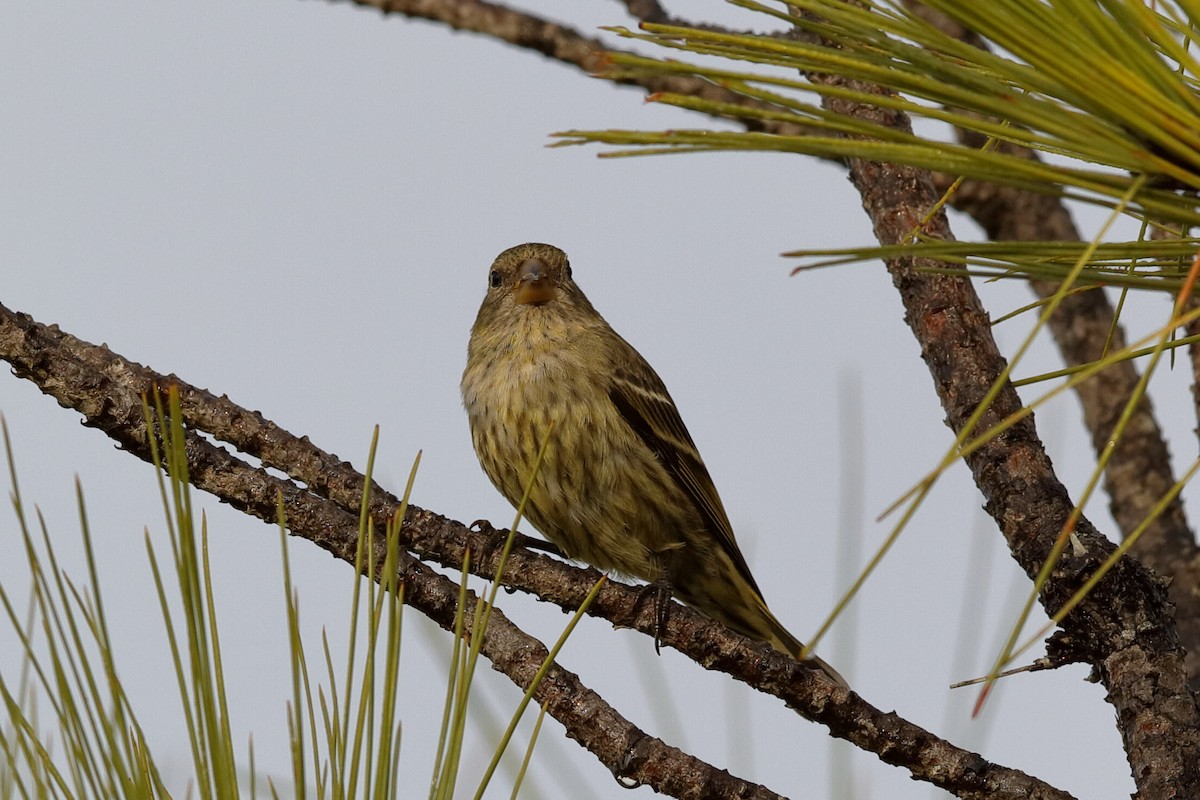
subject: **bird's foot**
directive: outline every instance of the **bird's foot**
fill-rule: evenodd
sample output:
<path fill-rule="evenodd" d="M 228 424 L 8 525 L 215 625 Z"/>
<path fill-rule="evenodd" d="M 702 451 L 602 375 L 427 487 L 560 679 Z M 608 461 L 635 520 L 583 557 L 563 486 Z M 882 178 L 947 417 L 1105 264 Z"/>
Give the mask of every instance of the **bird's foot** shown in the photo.
<path fill-rule="evenodd" d="M 522 536 L 522 544 L 526 549 L 544 552 L 558 557 L 564 560 L 570 560 L 568 556 L 556 545 L 548 541 Z"/>
<path fill-rule="evenodd" d="M 642 604 L 649 599 L 653 599 L 655 616 L 654 643 L 656 654 L 661 655 L 661 636 L 666 627 L 670 610 L 673 592 L 670 584 L 665 577 L 660 577 L 640 588 L 634 611 L 640 611 Z"/>
<path fill-rule="evenodd" d="M 497 529 L 486 520 L 481 519 L 473 522 L 467 527 L 471 530 L 476 530 L 483 534 L 487 537 L 483 546 L 479 551 L 477 563 L 481 564 L 490 563 L 499 553 L 502 549 L 510 532 L 508 529 Z M 529 550 L 545 552 L 567 560 L 566 555 L 555 545 L 544 540 L 531 538 L 515 531 L 514 536 L 514 545 Z"/>
<path fill-rule="evenodd" d="M 496 528 L 484 520 L 477 520 L 470 525 L 470 529 L 476 529 L 485 536 L 482 546 L 478 548 L 477 556 L 475 560 L 478 565 L 491 565 L 499 556 L 509 536 L 509 530 Z M 523 538 L 518 533 L 513 536 Z"/>

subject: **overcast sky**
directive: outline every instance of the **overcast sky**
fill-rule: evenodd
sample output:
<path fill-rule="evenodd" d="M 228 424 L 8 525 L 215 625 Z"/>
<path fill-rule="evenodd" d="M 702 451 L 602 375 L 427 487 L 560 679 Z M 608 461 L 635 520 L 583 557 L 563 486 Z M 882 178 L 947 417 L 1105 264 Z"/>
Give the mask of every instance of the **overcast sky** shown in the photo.
<path fill-rule="evenodd" d="M 569 252 L 577 281 L 609 321 L 651 361 L 670 388 L 722 494 L 743 549 L 772 608 L 797 636 L 808 641 L 850 579 L 836 573 L 838 530 L 862 526 L 864 560 L 891 528 L 873 519 L 939 460 L 952 439 L 891 281 L 878 263 L 789 277 L 788 249 L 869 243 L 870 229 L 842 169 L 796 156 L 719 155 L 601 160 L 593 148 L 546 149 L 549 132 L 573 127 L 677 127 L 705 122 L 496 41 L 339 4 L 269 0 L 79 2 L 6 0 L 0 11 L 0 303 L 230 398 L 362 467 L 373 424 L 383 426 L 377 476 L 398 492 L 417 449 L 424 453 L 413 502 L 466 523 L 481 517 L 506 528 L 513 512 L 478 469 L 457 391 L 469 332 L 494 255 L 520 241 L 550 241 Z M 946 684 L 986 672 L 1027 589 L 961 465 L 945 478 L 853 606 L 858 628 L 842 622 L 819 649 L 867 700 L 1080 796 L 1120 796 L 1133 790 L 1110 709 L 1082 666 L 1008 680 L 977 722 L 967 719 L 976 694 Z M 67 571 L 82 580 L 72 476 L 82 478 L 121 672 L 172 787 L 182 791 L 190 763 L 142 539 L 145 526 L 159 548 L 167 542 L 152 471 L 25 382 L 3 374 L 0 389 L 26 499 L 42 508 Z M 795 798 L 827 795 L 832 750 L 854 751 L 782 706 L 635 635 L 586 619 L 559 659 L 639 726 L 723 768 Z M 238 748 L 253 731 L 259 767 L 279 781 L 289 776 L 284 707 L 290 695 L 276 531 L 197 494 L 208 521 Z M 423 788 L 433 759 L 448 637 L 410 611 L 401 672 L 404 776 Z M 608 772 L 547 720 L 525 797 L 627 798 Z M 308 648 L 316 653 L 323 628 L 342 641 L 352 570 L 300 539 L 291 546 Z M 1039 428 L 1075 496 L 1091 462 L 1073 397 L 1038 413 Z M 862 797 L 929 797 L 932 790 L 863 753 L 850 762 Z M 1176 454 L 1195 451 L 1183 374 L 1155 381 Z M 27 574 L 11 512 L 0 516 L 0 582 L 22 598 Z M 555 608 L 503 594 L 502 605 L 525 630 L 553 638 L 568 619 Z M 490 669 L 480 676 L 479 719 L 506 720 L 520 693 Z M 616 2 L 572 6 L 576 27 L 628 23 Z M 472 788 L 494 733 L 481 723 L 459 785 Z M 1019 285 L 984 288 L 994 317 L 1028 301 Z M 709 2 L 702 13 L 750 28 L 768 23 Z M 0 669 L 10 678 L 18 661 L 10 632 L 0 627 Z M 1032 322 L 1024 317 L 997 330 L 1010 351 Z M 1166 316 L 1167 304 L 1151 298 L 1133 305 L 1149 322 Z M 1043 347 L 1019 373 L 1055 368 L 1054 353 Z M 1100 501 L 1088 512 L 1107 532 L 1114 530 Z M 508 797 L 507 773 L 488 796 Z M 978 234 L 956 219 L 959 237 Z"/>

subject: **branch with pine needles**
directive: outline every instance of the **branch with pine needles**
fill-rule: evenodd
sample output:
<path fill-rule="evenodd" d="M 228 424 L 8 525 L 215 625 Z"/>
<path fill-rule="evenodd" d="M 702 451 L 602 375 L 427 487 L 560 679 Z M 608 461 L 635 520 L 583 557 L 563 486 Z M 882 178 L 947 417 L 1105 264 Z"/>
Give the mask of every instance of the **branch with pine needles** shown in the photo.
<path fill-rule="evenodd" d="M 1200 793 L 1200 713 L 1188 685 L 1184 656 L 1164 582 L 1132 558 L 1123 558 L 1062 623 L 1063 634 L 1054 640 L 1095 667 L 1117 712 L 1128 758 L 1141 798 L 1166 798 Z M 1007 365 L 994 339 L 988 316 L 968 278 L 945 273 L 950 265 L 912 256 L 890 259 L 886 264 L 906 308 L 906 319 L 920 345 L 951 428 L 958 434 L 977 421 L 976 430 L 987 430 L 1020 411 L 1023 405 L 1011 383 L 1003 379 Z M 1015 559 L 1032 579 L 1039 574 L 1076 509 L 1039 440 L 1030 416 L 966 457 L 966 462 Z M 932 213 L 939 200 L 927 170 L 851 157 L 850 180 L 858 188 L 881 245 L 903 243 L 915 229 L 931 240 L 953 240 L 944 212 Z M 1041 604 L 1053 615 L 1116 548 L 1079 514 L 1074 533 L 1083 546 L 1079 552 L 1063 553 L 1040 593 Z M 886 88 L 835 75 L 810 73 L 809 80 L 847 90 L 822 94 L 825 108 L 840 116 L 911 133 L 911 122 L 902 111 L 862 99 L 891 94 Z"/>
<path fill-rule="evenodd" d="M 1176 481 L 1167 445 L 1149 399 L 1142 396 L 1112 454 L 1104 477 L 1109 509 L 1124 539 L 1146 519 L 1158 499 L 1166 495 Z M 1171 579 L 1170 596 L 1175 606 L 1180 638 L 1187 651 L 1188 672 L 1193 688 L 1200 688 L 1200 595 L 1190 590 L 1200 582 L 1200 551 L 1178 496 L 1133 546 L 1132 554 L 1163 577 Z M 959 188 L 957 207 L 981 224 L 992 241 L 1043 242 L 1081 242 L 1079 233 L 1061 198 L 972 181 Z M 1086 291 L 1067 294 L 1047 323 L 1067 367 L 1094 363 L 1107 353 L 1124 349 L 1128 340 L 1105 291 Z M 1096 456 L 1100 458 L 1128 401 L 1136 392 L 1141 376 L 1133 360 L 1122 360 L 1075 387 Z M 991 44 L 957 21 L 917 0 L 905 0 L 905 7 L 948 36 L 989 51 Z M 1059 291 L 1059 281 L 1032 279 L 1029 287 L 1041 300 L 1048 301 Z M 975 132 L 958 126 L 954 133 L 961 143 L 984 148 L 989 141 Z M 1040 160 L 1037 151 L 1009 144 L 997 145 L 1015 157 Z M 1199 349 L 1192 345 L 1195 385 L 1200 385 Z M 1188 248 L 1180 248 L 1175 258 L 1190 261 Z M 1192 322 L 1188 334 L 1200 333 L 1200 326 Z"/>
<path fill-rule="evenodd" d="M 178 387 L 186 425 L 189 477 L 194 485 L 267 522 L 275 522 L 278 496 L 282 495 L 290 531 L 355 564 L 359 505 L 365 478 L 344 462 L 263 417 L 172 376 L 163 375 L 0 305 L 0 357 L 64 406 L 83 412 L 86 424 L 100 429 L 137 457 L 149 459 L 141 398 L 170 384 Z M 749 641 L 688 608 L 675 605 L 660 636 L 662 643 L 678 650 L 706 668 L 722 671 L 781 699 L 800 714 L 826 725 L 831 732 L 924 780 L 965 798 L 1070 798 L 1068 794 L 1019 771 L 989 762 L 891 713 L 885 713 L 765 645 Z M 569 672 L 559 669 L 545 680 L 536 699 L 615 774 L 646 784 L 672 796 L 691 796 L 705 786 L 711 797 L 772 797 L 768 790 L 735 778 L 637 729 Z M 478 531 L 410 504 L 401 532 L 402 544 L 421 557 L 458 569 L 467 550 L 484 556 L 474 571 L 489 578 L 500 556 L 492 529 Z M 509 556 L 503 582 L 566 608 L 578 607 L 594 584 L 597 574 L 527 550 L 518 543 Z M 482 652 L 518 686 L 527 686 L 547 650 L 497 611 L 489 625 Z M 408 555 L 401 561 L 406 583 L 404 601 L 450 630 L 459 586 Z M 600 592 L 588 613 L 652 636 L 656 633 L 656 615 L 637 588 L 609 581 Z M 200 435 L 201 430 L 288 474 L 308 488 L 253 467 Z M 387 519 L 399 509 L 399 500 L 378 487 L 372 489 L 370 511 L 375 520 Z"/>

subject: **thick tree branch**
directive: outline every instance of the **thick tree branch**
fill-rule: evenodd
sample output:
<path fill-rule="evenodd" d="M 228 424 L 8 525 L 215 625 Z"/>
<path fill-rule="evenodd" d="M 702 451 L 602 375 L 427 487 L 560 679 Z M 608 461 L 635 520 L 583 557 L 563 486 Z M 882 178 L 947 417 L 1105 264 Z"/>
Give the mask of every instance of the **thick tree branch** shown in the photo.
<path fill-rule="evenodd" d="M 1105 471 L 1104 486 L 1110 500 L 1110 508 L 1123 539 L 1135 530 L 1176 482 L 1167 446 L 1148 397 L 1142 395 Z M 1173 579 L 1169 592 L 1174 603 L 1181 642 L 1187 651 L 1188 671 L 1193 688 L 1200 688 L 1200 553 L 1179 496 L 1133 545 L 1132 554 L 1160 575 Z M 1080 241 L 1079 232 L 1060 198 L 1026 192 L 1015 188 L 975 183 L 964 186 L 955 206 L 973 217 L 993 241 Z M 1067 295 L 1048 323 L 1066 366 L 1077 366 L 1095 361 L 1127 344 L 1124 328 L 1116 322 L 1114 309 L 1102 290 Z M 1117 422 L 1141 378 L 1134 361 L 1126 360 L 1113 365 L 1075 388 L 1097 456 L 1106 448 Z M 974 33 L 917 0 L 908 0 L 907 5 L 925 20 L 951 36 L 986 50 L 989 45 Z M 1031 289 L 1043 300 L 1055 294 L 1060 284 L 1046 281 L 1030 281 Z M 957 128 L 958 141 L 981 148 L 986 141 L 980 134 Z M 1040 157 L 1032 150 L 1005 143 L 1000 147 L 1008 153 L 1035 160 Z"/>
<path fill-rule="evenodd" d="M 1146 800 L 1200 795 L 1200 716 L 1187 682 L 1184 655 L 1163 581 L 1131 558 L 1123 558 L 1064 621 L 1058 644 L 1096 668 L 1119 717 L 1119 727 L 1140 795 Z M 1003 372 L 1006 363 L 993 338 L 988 318 L 969 279 L 925 271 L 947 267 L 925 259 L 901 258 L 887 264 L 906 309 L 906 320 L 921 346 L 950 427 L 960 433 Z M 1037 437 L 1032 416 L 1027 418 L 965 458 L 1014 557 L 1032 579 L 1041 569 L 1075 508 Z M 849 158 L 850 175 L 882 245 L 904 241 L 918 225 L 926 237 L 953 238 L 943 213 L 924 223 L 939 197 L 926 170 Z M 1057 611 L 1116 548 L 1083 517 L 1074 530 L 1084 550 L 1061 555 L 1039 598 L 1049 613 Z M 827 97 L 825 107 L 840 114 L 911 132 L 907 115 L 870 105 Z M 1023 408 L 1015 389 L 1006 381 L 997 397 L 984 412 L 978 430 L 987 430 Z M 881 96 L 887 89 L 829 74 L 811 74 L 812 82 Z"/>
<path fill-rule="evenodd" d="M 349 465 L 254 413 L 171 376 L 163 375 L 0 306 L 0 357 L 64 406 L 80 410 L 87 425 L 99 428 L 132 453 L 148 461 L 148 437 L 142 418 L 141 397 L 172 383 L 179 387 L 188 436 L 189 478 L 196 486 L 265 521 L 275 521 L 276 495 L 282 493 L 290 529 L 353 564 L 357 542 L 357 509 L 365 479 Z M 781 699 L 800 714 L 828 726 L 832 733 L 963 798 L 1065 798 L 1069 795 L 1023 773 L 988 762 L 819 678 L 812 670 L 760 644 L 748 641 L 690 609 L 675 605 L 660 639 L 707 668 L 722 671 Z M 550 712 L 612 771 L 679 797 L 767 797 L 766 789 L 734 779 L 636 729 L 572 674 L 559 669 L 538 696 L 550 702 Z M 484 556 L 476 571 L 491 576 L 498 558 L 495 532 L 469 530 L 459 523 L 410 505 L 401 533 L 402 542 L 421 556 L 455 568 L 468 550 Z M 599 574 L 579 568 L 518 548 L 511 555 L 503 582 L 570 609 L 579 606 Z M 524 689 L 546 652 L 542 646 L 502 617 L 500 626 L 489 630 L 483 651 L 499 670 Z M 456 587 L 416 561 L 405 561 L 406 601 L 445 627 L 452 626 Z M 602 589 L 589 613 L 653 636 L 656 617 L 635 588 L 611 582 Z M 251 467 L 200 436 L 201 429 L 306 484 L 308 489 Z M 397 514 L 400 501 L 377 487 L 372 490 L 371 514 L 379 521 Z"/>

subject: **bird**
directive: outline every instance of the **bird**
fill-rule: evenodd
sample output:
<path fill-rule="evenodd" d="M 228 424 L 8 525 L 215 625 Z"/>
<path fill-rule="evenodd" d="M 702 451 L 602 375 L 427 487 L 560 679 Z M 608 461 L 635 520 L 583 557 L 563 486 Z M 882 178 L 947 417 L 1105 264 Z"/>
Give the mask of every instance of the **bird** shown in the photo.
<path fill-rule="evenodd" d="M 484 473 L 515 507 L 530 488 L 523 515 L 566 556 L 611 573 L 638 578 L 659 590 L 659 623 L 668 605 L 665 591 L 748 638 L 765 642 L 797 660 L 805 648 L 771 613 L 739 547 L 719 494 L 667 388 L 650 364 L 604 320 L 575 282 L 566 252 L 548 243 L 524 243 L 500 252 L 489 269 L 487 291 L 471 330 L 466 364 L 460 387 L 475 450 Z M 805 662 L 844 688 L 845 680 L 826 662 L 809 653 Z M 540 445 L 551 436 L 540 465 L 536 463 Z"/>

